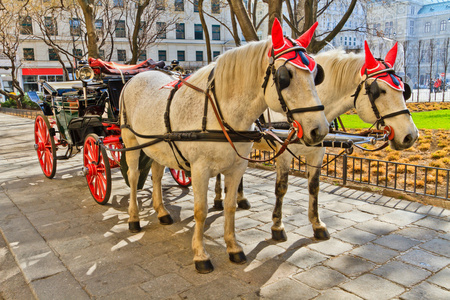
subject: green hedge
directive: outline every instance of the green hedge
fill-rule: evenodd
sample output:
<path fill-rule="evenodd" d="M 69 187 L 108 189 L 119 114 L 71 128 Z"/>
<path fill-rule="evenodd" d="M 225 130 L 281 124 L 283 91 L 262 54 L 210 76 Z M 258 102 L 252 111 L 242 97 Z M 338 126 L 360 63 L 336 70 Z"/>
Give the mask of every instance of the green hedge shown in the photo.
<path fill-rule="evenodd" d="M 24 95 L 22 102 L 22 109 L 39 109 L 39 105 L 29 99 L 28 95 Z M 3 107 L 10 108 L 17 108 L 17 101 L 11 98 L 9 98 L 3 103 L 1 103 L 2 108 Z"/>

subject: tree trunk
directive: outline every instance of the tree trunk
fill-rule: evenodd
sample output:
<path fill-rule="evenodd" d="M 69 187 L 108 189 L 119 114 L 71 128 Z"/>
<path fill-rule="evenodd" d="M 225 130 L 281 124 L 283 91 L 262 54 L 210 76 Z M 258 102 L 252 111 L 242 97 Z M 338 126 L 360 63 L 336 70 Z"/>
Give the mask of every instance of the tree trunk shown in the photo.
<path fill-rule="evenodd" d="M 94 58 L 99 58 L 99 52 L 97 44 L 97 36 L 95 28 L 95 23 L 94 4 L 95 0 L 78 0 L 79 5 L 82 9 L 85 21 L 87 34 L 87 38 L 88 56 Z"/>
<path fill-rule="evenodd" d="M 136 64 L 140 55 L 141 50 L 139 46 L 138 39 L 139 41 L 139 34 L 141 23 L 143 13 L 145 9 L 149 4 L 151 0 L 145 0 L 141 5 L 141 1 L 137 2 L 138 6 L 136 11 L 136 15 L 135 22 L 131 39 L 131 47 L 132 57 L 130 63 L 131 64 Z"/>
<path fill-rule="evenodd" d="M 203 10 L 203 0 L 199 0 L 198 3 L 198 7 L 199 15 L 201 23 L 205 36 L 206 46 L 207 56 L 207 60 L 208 64 L 212 61 L 211 48 L 211 44 L 210 40 L 209 31 L 204 17 Z"/>
<path fill-rule="evenodd" d="M 244 6 L 242 0 L 228 0 L 230 7 L 233 11 L 239 23 L 244 37 L 246 41 L 257 41 L 258 39 L 255 28 L 254 27 Z"/>
<path fill-rule="evenodd" d="M 275 18 L 277 18 L 280 22 L 281 23 L 283 22 L 282 13 L 282 6 L 283 0 L 271 0 L 273 1 L 269 1 L 269 19 L 268 34 L 271 35 L 272 28 Z"/>

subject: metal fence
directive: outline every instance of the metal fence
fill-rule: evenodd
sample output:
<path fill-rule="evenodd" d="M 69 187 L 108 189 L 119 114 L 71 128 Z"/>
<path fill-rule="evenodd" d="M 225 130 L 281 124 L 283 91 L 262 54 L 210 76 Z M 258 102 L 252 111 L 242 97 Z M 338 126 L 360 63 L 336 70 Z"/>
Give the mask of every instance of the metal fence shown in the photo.
<path fill-rule="evenodd" d="M 32 119 L 36 118 L 37 114 L 41 112 L 41 110 L 34 110 L 20 109 L 10 108 L 0 107 L 0 112 L 12 115 L 29 118 Z"/>
<path fill-rule="evenodd" d="M 424 195 L 446 200 L 449 200 L 449 191 L 450 169 L 446 169 L 426 166 L 409 164 L 351 156 L 344 154 L 340 156 L 336 154 L 327 153 L 324 158 L 324 162 L 333 161 L 321 169 L 321 176 L 342 180 L 344 186 L 348 181 L 352 182 L 412 193 L 420 195 Z M 306 174 L 305 157 L 294 158 L 291 165 L 291 170 Z M 273 152 L 254 150 L 251 156 L 267 159 L 274 156 Z"/>

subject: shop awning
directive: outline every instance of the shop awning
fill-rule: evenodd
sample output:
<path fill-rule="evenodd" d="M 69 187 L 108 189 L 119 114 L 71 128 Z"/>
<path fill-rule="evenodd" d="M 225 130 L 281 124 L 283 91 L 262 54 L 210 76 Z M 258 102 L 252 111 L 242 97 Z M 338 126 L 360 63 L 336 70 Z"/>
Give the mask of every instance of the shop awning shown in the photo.
<path fill-rule="evenodd" d="M 63 75 L 63 69 L 61 68 L 22 68 L 22 75 Z"/>

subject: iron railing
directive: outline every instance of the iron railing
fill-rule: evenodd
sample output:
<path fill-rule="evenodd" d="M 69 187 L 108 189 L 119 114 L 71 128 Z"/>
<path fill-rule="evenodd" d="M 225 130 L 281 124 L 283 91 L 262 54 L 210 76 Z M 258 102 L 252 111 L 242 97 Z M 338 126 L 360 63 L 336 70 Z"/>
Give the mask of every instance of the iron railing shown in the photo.
<path fill-rule="evenodd" d="M 400 191 L 433 197 L 446 200 L 449 200 L 449 193 L 450 169 L 446 169 L 428 166 L 410 164 L 351 156 L 344 154 L 340 156 L 336 154 L 326 153 L 324 162 L 333 161 L 321 169 L 321 176 L 342 180 L 344 186 L 348 181 Z M 298 158 L 293 158 L 291 165 L 291 170 L 306 174 L 305 157 Z M 260 157 L 266 159 L 273 157 L 274 153 L 271 151 L 266 151 L 254 150 L 251 155 L 255 157 Z M 274 164 L 272 161 L 267 164 Z"/>

